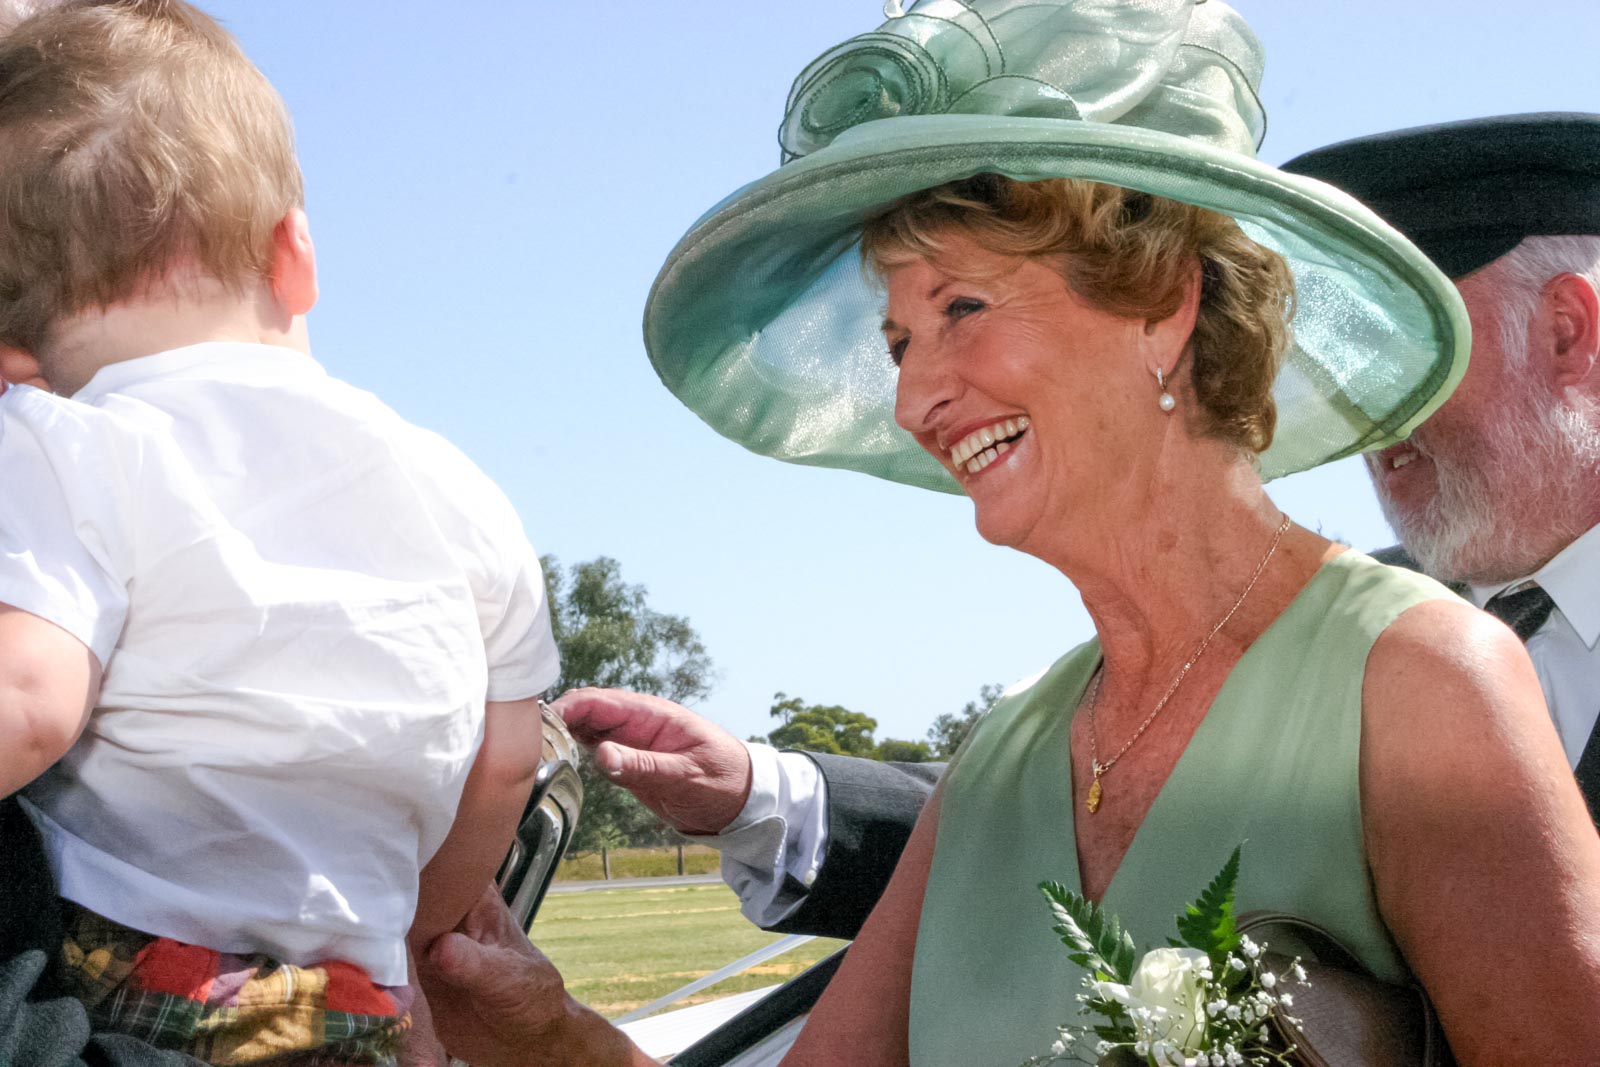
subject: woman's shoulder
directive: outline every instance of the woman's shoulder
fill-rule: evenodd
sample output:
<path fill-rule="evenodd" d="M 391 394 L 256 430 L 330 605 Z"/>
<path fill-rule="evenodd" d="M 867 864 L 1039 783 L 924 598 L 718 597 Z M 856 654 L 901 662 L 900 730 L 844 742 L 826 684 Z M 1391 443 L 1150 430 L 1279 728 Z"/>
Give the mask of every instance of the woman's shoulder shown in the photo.
<path fill-rule="evenodd" d="M 1075 647 L 1046 668 L 1007 686 L 991 707 L 972 728 L 951 763 L 959 763 L 974 746 L 988 750 L 991 758 L 1004 739 L 1024 730 L 1039 731 L 1059 720 L 1063 708 L 1074 707 L 1100 659 L 1099 641 L 1092 639 Z"/>
<path fill-rule="evenodd" d="M 1057 700 L 1065 690 L 1084 687 L 1098 664 L 1101 656 L 1099 640 L 1094 638 L 1074 647 L 1047 667 L 1006 687 L 992 709 L 990 717 L 1004 709 L 1013 714 L 1031 705 Z"/>
<path fill-rule="evenodd" d="M 1505 624 L 1455 595 L 1418 601 L 1399 614 L 1375 642 L 1368 660 L 1367 685 L 1369 692 L 1379 697 L 1425 691 L 1439 697 L 1452 693 L 1452 701 L 1475 693 L 1487 697 L 1514 681 L 1537 691 L 1537 680 L 1522 644 Z"/>
<path fill-rule="evenodd" d="M 1491 660 L 1504 655 L 1525 660 L 1520 643 L 1508 628 L 1435 579 L 1409 567 L 1390 565 L 1359 552 L 1349 551 L 1329 561 L 1345 574 L 1342 600 L 1353 610 L 1380 604 L 1382 623 L 1367 668 L 1385 668 L 1399 661 L 1426 670 L 1440 669 L 1453 672 L 1480 673 Z"/>
<path fill-rule="evenodd" d="M 1385 562 L 1352 548 L 1329 558 L 1317 576 L 1318 580 L 1326 578 L 1335 589 L 1337 598 L 1349 601 L 1385 601 L 1400 605 L 1401 611 L 1417 603 L 1437 599 L 1460 602 L 1460 597 L 1438 581 L 1414 569 Z"/>
<path fill-rule="evenodd" d="M 1336 646 L 1347 644 L 1351 653 L 1364 659 L 1375 642 L 1412 609 L 1423 603 L 1438 602 L 1472 608 L 1446 587 L 1421 573 L 1379 562 L 1361 552 L 1349 550 L 1330 557 L 1319 568 L 1275 626 L 1281 637 L 1297 640 L 1325 655 L 1334 653 Z"/>
<path fill-rule="evenodd" d="M 1527 659 L 1515 637 L 1505 626 L 1438 582 L 1418 572 L 1380 562 L 1353 550 L 1330 559 L 1313 584 L 1323 583 L 1312 613 L 1322 634 L 1347 633 L 1354 637 L 1364 660 L 1364 688 L 1369 698 L 1415 704 L 1423 691 L 1435 683 L 1450 690 L 1499 684 L 1507 676 L 1507 666 Z"/>
<path fill-rule="evenodd" d="M 1406 764 L 1420 751 L 1442 765 L 1444 753 L 1461 748 L 1464 759 L 1492 760 L 1497 752 L 1512 763 L 1524 763 L 1515 753 L 1546 749 L 1558 756 L 1561 752 L 1544 703 L 1541 685 L 1523 645 L 1506 625 L 1460 598 L 1455 596 L 1423 600 L 1402 613 L 1378 636 L 1367 659 L 1362 689 L 1363 721 L 1363 762 L 1369 770 Z"/>

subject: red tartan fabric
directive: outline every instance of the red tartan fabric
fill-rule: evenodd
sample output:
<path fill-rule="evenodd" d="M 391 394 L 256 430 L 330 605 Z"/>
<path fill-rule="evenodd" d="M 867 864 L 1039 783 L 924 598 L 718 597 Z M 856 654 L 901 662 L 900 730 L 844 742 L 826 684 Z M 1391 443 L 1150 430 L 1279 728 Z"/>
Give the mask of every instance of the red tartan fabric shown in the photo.
<path fill-rule="evenodd" d="M 141 986 L 148 991 L 168 994 L 202 1002 L 209 1000 L 212 980 L 217 973 L 220 960 L 219 954 L 211 950 L 158 937 L 145 945 L 136 955 L 133 969 L 139 976 Z"/>
<path fill-rule="evenodd" d="M 326 1007 L 330 1010 L 366 1015 L 398 1015 L 399 1010 L 394 999 L 385 988 L 375 985 L 365 971 L 354 965 L 338 961 L 329 961 L 318 965 L 328 974 L 325 992 Z"/>
<path fill-rule="evenodd" d="M 299 968 L 258 955 L 244 956 L 222 953 L 129 929 L 69 902 L 64 902 L 67 933 L 59 962 L 66 982 L 88 1009 L 95 1029 L 121 1033 L 225 1067 L 381 1067 L 392 1065 L 410 1025 L 410 990 L 378 987 L 360 967 L 337 960 Z"/>

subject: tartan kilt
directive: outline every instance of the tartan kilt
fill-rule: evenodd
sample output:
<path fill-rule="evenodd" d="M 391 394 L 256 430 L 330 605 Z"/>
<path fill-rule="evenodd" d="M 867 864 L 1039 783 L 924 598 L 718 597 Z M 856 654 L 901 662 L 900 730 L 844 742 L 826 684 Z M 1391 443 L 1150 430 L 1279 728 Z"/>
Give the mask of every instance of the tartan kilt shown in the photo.
<path fill-rule="evenodd" d="M 161 1049 L 175 1050 L 216 1065 L 272 1065 L 276 1067 L 390 1067 L 411 1024 L 409 989 L 377 986 L 361 967 L 330 960 L 307 967 L 287 965 L 262 955 L 233 955 L 146 934 L 116 923 L 68 901 L 62 901 L 66 933 L 59 962 L 67 990 L 86 1005 L 93 1029 L 129 1035 Z"/>

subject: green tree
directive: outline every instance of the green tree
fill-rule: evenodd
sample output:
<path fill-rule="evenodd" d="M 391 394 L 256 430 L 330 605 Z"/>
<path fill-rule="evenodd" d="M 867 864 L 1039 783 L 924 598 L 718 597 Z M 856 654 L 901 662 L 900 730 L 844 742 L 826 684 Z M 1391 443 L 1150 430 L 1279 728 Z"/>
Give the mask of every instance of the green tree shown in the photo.
<path fill-rule="evenodd" d="M 562 687 L 598 686 L 652 693 L 683 704 L 708 696 L 715 682 L 713 665 L 699 637 L 686 617 L 657 612 L 648 605 L 646 587 L 624 583 L 619 562 L 606 556 L 563 570 L 555 556 L 541 557 L 551 611 L 552 628 L 562 658 Z"/>
<path fill-rule="evenodd" d="M 649 606 L 646 587 L 624 583 L 619 562 L 605 556 L 564 569 L 554 556 L 541 557 L 554 636 L 561 655 L 560 688 L 591 686 L 628 689 L 659 695 L 683 704 L 708 696 L 714 682 L 713 664 L 688 618 L 658 612 Z M 579 768 L 585 791 L 583 812 L 570 847 L 574 852 L 616 846 L 658 844 L 672 837 L 672 832 L 630 794 L 600 773 L 591 760 L 583 758 Z"/>
<path fill-rule="evenodd" d="M 979 719 L 991 709 L 1003 692 L 1003 686 L 995 683 L 981 686 L 978 700 L 968 702 L 959 714 L 944 713 L 937 717 L 928 732 L 933 759 L 946 760 L 951 758 Z"/>
<path fill-rule="evenodd" d="M 873 757 L 884 762 L 915 763 L 929 762 L 932 758 L 932 751 L 928 742 L 891 739 L 886 739 L 879 743 Z"/>
<path fill-rule="evenodd" d="M 783 723 L 768 734 L 768 741 L 776 747 L 797 749 L 834 754 L 873 757 L 877 747 L 873 735 L 878 722 L 869 716 L 839 706 L 808 705 L 799 697 L 792 698 L 779 691 L 769 712 L 773 717 L 782 719 Z"/>

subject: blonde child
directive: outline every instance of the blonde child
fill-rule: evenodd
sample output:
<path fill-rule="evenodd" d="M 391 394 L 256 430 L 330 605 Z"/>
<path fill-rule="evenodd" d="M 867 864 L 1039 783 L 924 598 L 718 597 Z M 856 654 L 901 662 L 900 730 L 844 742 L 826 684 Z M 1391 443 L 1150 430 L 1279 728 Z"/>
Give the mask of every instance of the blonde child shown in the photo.
<path fill-rule="evenodd" d="M 273 88 L 214 21 L 179 0 L 68 3 L 27 20 L 0 43 L 0 372 L 15 383 L 40 376 L 55 392 L 14 384 L 0 399 L 0 797 L 16 791 L 43 836 L 69 930 L 60 966 L 97 1024 L 217 1062 L 387 1063 L 408 1026 L 407 950 L 454 926 L 493 876 L 527 798 L 540 753 L 536 696 L 553 683 L 558 669 L 537 559 L 508 500 L 459 451 L 323 370 L 309 355 L 304 318 L 317 298 L 315 262 L 287 116 Z"/>

